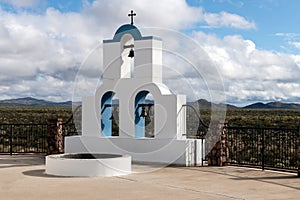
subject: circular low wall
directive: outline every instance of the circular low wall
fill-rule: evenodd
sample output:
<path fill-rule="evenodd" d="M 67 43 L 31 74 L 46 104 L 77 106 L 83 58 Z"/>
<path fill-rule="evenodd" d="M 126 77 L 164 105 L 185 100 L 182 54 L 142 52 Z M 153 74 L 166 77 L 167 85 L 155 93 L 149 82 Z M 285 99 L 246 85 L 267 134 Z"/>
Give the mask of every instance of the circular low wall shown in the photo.
<path fill-rule="evenodd" d="M 126 175 L 131 173 L 131 156 L 127 155 L 108 154 L 90 153 L 73 153 L 71 154 L 64 154 L 52 155 L 46 156 L 46 174 L 60 176 L 112 176 Z"/>

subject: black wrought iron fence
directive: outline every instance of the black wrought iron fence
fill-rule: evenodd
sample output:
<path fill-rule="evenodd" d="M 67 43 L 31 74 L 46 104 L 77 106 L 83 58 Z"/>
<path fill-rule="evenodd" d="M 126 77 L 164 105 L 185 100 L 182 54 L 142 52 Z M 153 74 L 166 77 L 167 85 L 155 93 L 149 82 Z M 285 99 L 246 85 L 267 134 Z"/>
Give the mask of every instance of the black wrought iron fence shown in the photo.
<path fill-rule="evenodd" d="M 47 144 L 48 124 L 0 124 L 0 153 L 4 154 L 25 153 L 47 153 Z M 77 130 L 73 121 L 72 120 L 67 123 L 64 123 L 62 130 L 63 137 L 68 136 L 78 135 Z"/>
<path fill-rule="evenodd" d="M 207 133 L 208 129 L 208 125 L 206 125 L 201 117 L 199 112 L 198 109 L 197 109 L 191 105 L 187 104 L 188 105 L 183 105 L 184 110 L 185 108 L 186 116 L 186 133 L 187 138 L 203 139 Z"/>
<path fill-rule="evenodd" d="M 46 142 L 47 128 L 47 124 L 0 124 L 0 153 L 10 153 L 8 154 L 17 153 L 46 153 Z"/>
<path fill-rule="evenodd" d="M 261 167 L 262 169 L 269 168 L 285 170 L 292 171 L 297 171 L 298 167 L 298 148 L 299 128 L 264 128 L 242 127 L 227 127 L 228 131 L 228 144 L 230 159 L 230 164 L 243 165 L 247 165 Z"/>
<path fill-rule="evenodd" d="M 80 105 L 76 107 L 73 112 L 69 119 L 62 124 L 63 137 L 68 136 L 81 135 L 82 124 L 81 123 L 82 110 L 82 106 Z"/>
<path fill-rule="evenodd" d="M 4 154 L 23 153 L 47 153 L 47 135 L 49 132 L 49 124 L 45 123 L 46 124 L 36 124 L 32 123 L 24 124 L 0 123 L 0 153 Z M 73 115 L 65 122 L 61 124 L 60 127 L 57 123 L 57 128 L 62 127 L 62 137 L 69 136 L 78 135 L 81 133 L 77 130 L 81 128 L 81 106 L 78 106 L 75 110 Z M 56 126 L 56 122 L 54 119 L 55 124 Z"/>
<path fill-rule="evenodd" d="M 76 125 L 73 120 L 72 118 L 69 122 L 68 120 L 67 122 L 62 124 L 62 127 L 63 137 L 70 136 L 79 135 L 80 133 L 77 129 Z"/>

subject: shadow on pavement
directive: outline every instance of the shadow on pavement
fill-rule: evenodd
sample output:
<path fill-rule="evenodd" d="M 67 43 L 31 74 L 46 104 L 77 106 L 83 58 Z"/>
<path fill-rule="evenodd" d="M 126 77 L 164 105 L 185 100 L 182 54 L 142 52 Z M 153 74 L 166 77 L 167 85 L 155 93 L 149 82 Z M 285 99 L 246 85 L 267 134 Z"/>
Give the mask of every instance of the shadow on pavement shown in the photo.
<path fill-rule="evenodd" d="M 0 169 L 8 168 L 21 167 L 31 166 L 44 165 L 45 161 L 45 160 L 44 156 L 39 156 L 41 155 L 36 156 L 30 155 L 15 155 L 11 156 L 7 155 L 0 155 Z"/>
<path fill-rule="evenodd" d="M 239 177 L 233 178 L 231 179 L 238 180 L 254 180 L 252 179 L 259 180 L 270 180 L 285 179 L 299 179 L 300 181 L 300 177 L 292 175 L 283 175 L 285 176 L 281 176 L 265 177 L 267 176 L 263 177 Z"/>
<path fill-rule="evenodd" d="M 263 171 L 254 171 L 254 169 L 241 168 L 233 167 L 235 168 L 228 167 L 229 171 L 225 171 L 227 167 L 211 167 L 205 168 L 199 167 L 201 168 L 183 168 L 186 170 L 193 170 L 201 172 L 210 173 L 226 176 L 228 176 L 230 180 L 235 180 L 239 181 L 248 180 L 262 182 L 274 185 L 276 185 L 296 190 L 300 190 L 300 187 L 294 186 L 292 186 L 296 183 L 286 183 L 286 181 L 291 180 L 296 180 L 298 179 L 300 183 L 300 179 L 296 174 L 294 175 L 278 175 L 277 172 L 273 172 L 277 174 L 272 176 L 270 171 L 267 176 L 266 173 L 264 176 L 258 175 L 261 173 L 259 172 L 263 173 Z M 256 176 L 247 176 L 249 172 L 257 172 Z"/>
<path fill-rule="evenodd" d="M 77 177 L 72 177 L 58 176 L 50 175 L 46 174 L 44 169 L 39 169 L 35 170 L 30 170 L 22 172 L 24 175 L 29 176 L 35 177 L 50 178 L 79 178 Z"/>

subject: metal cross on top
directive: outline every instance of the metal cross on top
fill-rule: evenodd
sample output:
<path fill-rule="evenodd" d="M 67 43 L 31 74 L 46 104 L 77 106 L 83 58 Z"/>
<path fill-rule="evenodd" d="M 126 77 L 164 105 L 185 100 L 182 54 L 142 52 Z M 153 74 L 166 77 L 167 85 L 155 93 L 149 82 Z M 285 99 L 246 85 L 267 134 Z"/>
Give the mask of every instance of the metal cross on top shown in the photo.
<path fill-rule="evenodd" d="M 133 17 L 136 16 L 136 12 L 135 14 L 133 11 L 132 9 L 130 14 L 127 15 L 130 17 L 131 17 L 131 25 L 133 25 Z"/>

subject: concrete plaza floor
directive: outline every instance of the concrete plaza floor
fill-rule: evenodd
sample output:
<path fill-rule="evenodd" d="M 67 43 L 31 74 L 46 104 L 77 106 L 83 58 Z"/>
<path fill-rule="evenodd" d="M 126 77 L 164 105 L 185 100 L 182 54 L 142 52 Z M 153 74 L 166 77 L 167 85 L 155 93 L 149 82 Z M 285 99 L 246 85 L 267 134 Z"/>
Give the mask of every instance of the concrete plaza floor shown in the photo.
<path fill-rule="evenodd" d="M 0 199 L 7 200 L 26 200 L 42 200 L 53 199 L 57 200 L 106 199 L 124 199 L 129 200 L 136 199 L 140 200 L 147 199 L 155 200 L 164 199 L 180 200 L 213 199 L 293 199 L 300 199 L 300 179 L 294 174 L 266 171 L 237 167 L 169 167 L 156 169 L 155 166 L 146 166 L 134 165 L 133 169 L 146 168 L 154 171 L 146 173 L 135 173 L 127 176 L 113 177 L 93 177 L 89 178 L 59 177 L 49 176 L 44 173 L 45 167 L 45 162 L 44 157 L 40 156 L 24 155 L 13 156 L 5 155 L 0 155 Z"/>

